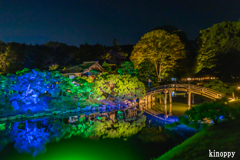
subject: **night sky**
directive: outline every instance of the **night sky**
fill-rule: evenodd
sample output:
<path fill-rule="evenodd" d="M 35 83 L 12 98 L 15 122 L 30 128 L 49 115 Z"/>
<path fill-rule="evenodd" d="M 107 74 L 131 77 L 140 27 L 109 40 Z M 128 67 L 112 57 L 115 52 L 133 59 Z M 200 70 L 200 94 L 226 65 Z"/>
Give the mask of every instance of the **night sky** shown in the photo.
<path fill-rule="evenodd" d="M 157 26 L 170 25 L 174 26 L 187 33 L 189 39 L 194 40 L 198 35 L 199 31 L 210 27 L 214 24 L 224 21 L 238 21 L 240 17 L 240 0 L 188 0 L 184 1 L 180 0 L 83 0 L 85 1 L 77 0 L 0 0 L 0 39 L 5 42 L 13 42 L 39 44 L 43 44 L 50 40 L 57 41 L 78 46 L 85 43 L 94 44 L 112 45 L 113 38 L 116 38 L 121 45 L 128 44 L 135 44 L 140 40 L 141 36 Z"/>

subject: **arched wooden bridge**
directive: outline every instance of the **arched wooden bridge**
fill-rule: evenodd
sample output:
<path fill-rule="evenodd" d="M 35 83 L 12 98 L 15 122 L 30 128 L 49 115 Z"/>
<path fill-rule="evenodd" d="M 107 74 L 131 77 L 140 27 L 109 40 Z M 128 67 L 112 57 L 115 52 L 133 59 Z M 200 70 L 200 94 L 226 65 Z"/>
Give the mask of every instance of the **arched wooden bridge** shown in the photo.
<path fill-rule="evenodd" d="M 143 101 L 148 101 L 148 97 L 151 95 L 158 93 L 164 92 L 165 94 L 164 104 L 167 104 L 167 93 L 172 93 L 173 91 L 175 92 L 179 91 L 183 92 L 187 92 L 188 96 L 188 104 L 190 107 L 191 103 L 191 96 L 192 98 L 194 94 L 198 94 L 203 96 L 214 100 L 219 99 L 220 99 L 225 96 L 223 93 L 207 88 L 200 86 L 196 85 L 184 84 L 166 84 L 168 85 L 163 85 L 147 89 L 146 95 L 147 96 L 140 100 Z M 169 94 L 169 100 L 171 104 L 172 100 L 171 94 Z"/>

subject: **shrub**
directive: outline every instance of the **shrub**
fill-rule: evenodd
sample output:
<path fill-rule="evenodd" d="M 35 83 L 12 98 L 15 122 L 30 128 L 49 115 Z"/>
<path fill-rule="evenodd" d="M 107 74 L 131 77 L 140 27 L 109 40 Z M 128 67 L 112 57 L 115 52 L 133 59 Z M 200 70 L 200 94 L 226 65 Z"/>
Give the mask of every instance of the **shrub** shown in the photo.
<path fill-rule="evenodd" d="M 197 106 L 193 107 L 189 110 L 187 110 L 184 114 L 187 116 L 182 116 L 178 118 L 179 120 L 179 121 L 172 124 L 165 125 L 166 128 L 171 128 L 176 126 L 180 124 L 183 124 L 189 127 L 197 129 L 204 127 L 206 127 L 208 124 L 209 123 L 205 121 L 208 120 L 212 120 L 215 125 L 217 125 L 222 116 L 225 119 L 230 119 L 234 118 L 233 115 L 227 105 L 223 103 L 220 102 L 225 100 L 220 100 L 218 101 L 207 103 L 205 102 Z"/>

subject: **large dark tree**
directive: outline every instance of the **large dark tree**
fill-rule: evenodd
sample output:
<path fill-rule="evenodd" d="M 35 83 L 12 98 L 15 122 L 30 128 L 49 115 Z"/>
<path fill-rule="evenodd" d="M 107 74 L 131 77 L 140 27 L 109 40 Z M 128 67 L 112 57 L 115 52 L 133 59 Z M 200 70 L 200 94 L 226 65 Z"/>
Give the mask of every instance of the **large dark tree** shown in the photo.
<path fill-rule="evenodd" d="M 177 61 L 177 65 L 176 65 L 175 69 L 168 73 L 172 76 L 170 77 L 175 77 L 180 78 L 188 75 L 192 75 L 194 73 L 195 69 L 194 66 L 195 68 L 196 59 L 195 61 L 196 55 L 195 41 L 194 40 L 190 40 L 187 38 L 187 34 L 184 31 L 180 30 L 176 27 L 169 25 L 165 25 L 160 27 L 156 27 L 151 31 L 156 30 L 163 30 L 167 32 L 168 33 L 177 35 L 185 46 L 185 48 L 186 58 L 182 59 Z"/>
<path fill-rule="evenodd" d="M 215 67 L 223 62 L 222 59 L 228 58 L 228 56 L 233 56 L 232 53 L 239 53 L 240 51 L 240 21 L 234 22 L 224 22 L 226 21 L 216 24 L 215 24 L 211 27 L 200 31 L 200 35 L 198 41 L 198 46 L 197 65 L 196 72 L 200 71 L 203 68 L 211 68 Z M 228 65 L 231 65 L 232 61 L 229 61 Z M 240 59 L 239 62 L 233 61 L 236 63 L 240 63 Z M 237 54 L 233 54 L 237 56 L 236 59 L 238 58 Z"/>

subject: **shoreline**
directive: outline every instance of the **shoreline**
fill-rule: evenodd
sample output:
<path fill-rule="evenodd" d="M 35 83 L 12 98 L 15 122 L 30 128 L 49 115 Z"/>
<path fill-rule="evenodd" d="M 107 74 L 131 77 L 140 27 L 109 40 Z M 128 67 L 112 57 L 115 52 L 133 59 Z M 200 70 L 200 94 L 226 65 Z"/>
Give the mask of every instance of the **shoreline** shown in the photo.
<path fill-rule="evenodd" d="M 127 105 L 122 102 L 116 103 L 111 101 L 105 100 L 100 100 L 101 104 L 98 105 L 98 107 L 87 105 L 84 107 L 76 107 L 78 106 L 73 107 L 69 107 L 66 109 L 58 109 L 54 108 L 54 109 L 49 111 L 43 110 L 36 112 L 38 111 L 32 111 L 31 114 L 30 114 L 25 111 L 25 112 L 22 110 L 12 110 L 13 113 L 5 113 L 5 116 L 3 113 L 0 117 L 0 122 L 1 122 L 18 119 L 27 119 L 43 117 L 50 116 L 62 115 L 71 114 L 76 114 L 76 113 L 88 115 L 93 113 L 100 112 L 108 112 L 122 110 L 131 108 L 137 106 L 137 103 L 135 102 L 128 103 Z"/>

